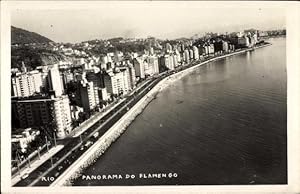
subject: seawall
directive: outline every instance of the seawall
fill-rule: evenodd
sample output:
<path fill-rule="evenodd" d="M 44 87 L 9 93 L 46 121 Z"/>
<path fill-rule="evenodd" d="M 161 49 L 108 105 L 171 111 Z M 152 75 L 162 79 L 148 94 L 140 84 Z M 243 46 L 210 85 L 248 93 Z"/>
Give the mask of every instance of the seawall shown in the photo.
<path fill-rule="evenodd" d="M 227 57 L 251 51 L 253 48 L 243 50 L 221 56 L 216 57 L 200 63 L 179 72 L 173 74 L 163 79 L 155 86 L 142 98 L 119 120 L 115 124 L 97 141 L 82 155 L 61 175 L 49 186 L 68 186 L 72 185 L 73 180 L 81 176 L 82 171 L 95 162 L 100 156 L 104 154 L 105 150 L 124 132 L 131 123 L 144 109 L 155 97 L 158 93 L 171 84 L 175 81 L 179 79 L 192 72 L 196 68 L 200 66 L 208 63 L 214 61 Z M 254 49 L 264 47 L 272 44 L 262 45 L 263 46 L 255 47 Z"/>

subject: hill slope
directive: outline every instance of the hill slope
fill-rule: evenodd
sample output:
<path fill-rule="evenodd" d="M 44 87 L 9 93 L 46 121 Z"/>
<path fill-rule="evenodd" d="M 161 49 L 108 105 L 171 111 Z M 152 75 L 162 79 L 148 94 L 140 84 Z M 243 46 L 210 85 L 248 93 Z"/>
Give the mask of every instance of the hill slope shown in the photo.
<path fill-rule="evenodd" d="M 11 44 L 19 44 L 36 43 L 46 43 L 53 42 L 53 41 L 45 37 L 34 32 L 30 32 L 23 29 L 12 26 L 11 27 Z"/>

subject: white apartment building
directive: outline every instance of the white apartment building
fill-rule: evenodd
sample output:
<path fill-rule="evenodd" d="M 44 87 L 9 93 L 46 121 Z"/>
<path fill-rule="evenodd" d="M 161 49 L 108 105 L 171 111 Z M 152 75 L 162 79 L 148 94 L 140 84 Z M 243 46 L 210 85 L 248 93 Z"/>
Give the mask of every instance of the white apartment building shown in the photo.
<path fill-rule="evenodd" d="M 99 90 L 95 89 L 94 84 L 93 82 L 89 82 L 85 79 L 81 81 L 79 89 L 80 91 L 80 98 L 82 106 L 84 110 L 85 111 L 89 111 L 95 108 L 99 102 L 99 98 L 98 91 Z"/>
<path fill-rule="evenodd" d="M 20 74 L 15 77 L 14 76 L 11 80 L 12 92 L 12 96 L 17 97 L 25 97 L 33 95 L 34 93 L 38 93 L 41 92 L 41 88 L 45 85 L 44 84 L 42 80 L 42 75 L 40 72 L 36 71 L 31 71 L 31 72 Z"/>
<path fill-rule="evenodd" d="M 148 74 L 154 75 L 152 74 L 158 74 L 159 72 L 159 70 L 158 57 L 154 56 L 149 56 L 146 58 L 147 62 L 148 63 L 150 68 L 149 68 L 145 71 L 148 71 Z"/>
<path fill-rule="evenodd" d="M 118 94 L 122 93 L 125 94 L 131 90 L 130 76 L 128 67 L 124 67 L 126 68 L 115 68 L 114 71 L 110 71 L 105 74 L 104 75 L 104 84 L 106 88 L 108 93 L 113 94 Z"/>
<path fill-rule="evenodd" d="M 193 46 L 193 55 L 195 60 L 198 60 L 199 58 L 199 51 L 197 47 L 195 46 Z"/>
<path fill-rule="evenodd" d="M 53 91 L 54 91 L 56 97 L 58 97 L 62 95 L 63 93 L 63 85 L 62 76 L 61 78 L 60 73 L 57 65 L 55 65 L 49 70 L 48 77 L 49 89 Z"/>

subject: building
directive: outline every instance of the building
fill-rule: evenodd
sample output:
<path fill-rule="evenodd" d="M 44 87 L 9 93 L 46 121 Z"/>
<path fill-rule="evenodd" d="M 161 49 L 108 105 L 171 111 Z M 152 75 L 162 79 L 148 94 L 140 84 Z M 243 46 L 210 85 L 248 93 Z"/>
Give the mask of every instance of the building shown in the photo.
<path fill-rule="evenodd" d="M 161 61 L 161 65 L 162 65 L 166 67 L 170 70 L 174 70 L 175 66 L 174 68 L 174 62 L 173 55 L 171 55 L 167 54 L 163 56 Z"/>
<path fill-rule="evenodd" d="M 174 55 L 177 62 L 177 64 L 176 62 L 177 66 L 175 64 L 176 67 L 180 65 L 182 61 L 180 52 L 176 49 Z"/>
<path fill-rule="evenodd" d="M 96 96 L 99 96 L 98 91 L 100 88 L 104 88 L 105 87 L 104 84 L 103 77 L 101 73 L 96 71 L 97 70 L 91 70 L 93 71 L 88 71 L 84 73 L 85 77 L 88 83 L 89 82 L 93 82 L 94 91 L 96 98 L 95 97 L 96 103 L 97 104 L 101 103 L 100 102 L 98 97 Z"/>
<path fill-rule="evenodd" d="M 123 89 L 122 89 L 124 94 L 125 94 L 132 90 L 131 84 L 132 85 L 131 81 L 131 77 L 130 68 L 127 66 L 121 66 L 116 68 L 115 67 L 115 72 L 120 73 L 123 79 L 124 85 L 123 84 Z"/>
<path fill-rule="evenodd" d="M 238 37 L 237 40 L 237 45 L 240 47 L 248 47 L 249 43 L 249 40 L 247 36 L 241 36 L 243 37 Z"/>
<path fill-rule="evenodd" d="M 63 138 L 70 133 L 71 129 L 71 114 L 70 110 L 69 99 L 67 95 L 63 95 L 58 97 L 44 97 L 34 98 L 20 99 L 12 100 L 12 112 L 13 120 L 19 121 L 12 126 L 19 125 L 15 127 L 24 128 L 33 127 L 37 128 L 40 127 L 44 127 L 45 130 L 49 130 L 49 134 L 55 132 L 58 138 Z"/>
<path fill-rule="evenodd" d="M 48 76 L 49 90 L 54 92 L 55 96 L 58 97 L 62 95 L 63 93 L 63 85 L 62 76 L 61 78 L 59 70 L 57 66 L 58 65 L 54 65 L 49 71 Z"/>
<path fill-rule="evenodd" d="M 173 59 L 174 68 L 178 67 L 179 66 L 179 62 L 178 55 L 176 54 L 174 54 L 172 55 Z"/>
<path fill-rule="evenodd" d="M 216 40 L 218 41 L 214 41 L 213 46 L 214 44 L 214 52 L 217 53 L 222 53 L 223 49 L 223 42 L 220 40 Z"/>
<path fill-rule="evenodd" d="M 209 55 L 213 55 L 215 51 L 214 44 L 210 44 L 208 47 L 208 51 Z"/>
<path fill-rule="evenodd" d="M 148 66 L 147 68 L 145 65 L 145 74 L 152 75 L 157 74 L 159 73 L 159 69 L 158 58 L 155 56 L 148 56 L 146 59 Z"/>
<path fill-rule="evenodd" d="M 109 71 L 104 74 L 104 84 L 109 94 L 114 94 L 119 95 L 128 93 L 131 90 L 130 75 L 128 68 L 119 68 L 117 67 L 113 70 Z"/>
<path fill-rule="evenodd" d="M 195 46 L 193 46 L 193 55 L 195 60 L 198 60 L 199 58 L 199 51 L 197 47 Z"/>
<path fill-rule="evenodd" d="M 154 55 L 154 48 L 152 47 L 150 47 L 150 55 Z"/>
<path fill-rule="evenodd" d="M 194 54 L 192 49 L 189 49 L 189 56 L 190 60 L 193 60 L 194 58 Z"/>
<path fill-rule="evenodd" d="M 20 149 L 23 153 L 27 151 L 26 150 L 29 144 L 36 139 L 36 137 L 40 135 L 40 131 L 38 130 L 34 130 L 30 128 L 27 128 L 22 130 L 21 134 L 13 134 L 11 139 L 12 145 L 12 150 L 15 150 Z"/>
<path fill-rule="evenodd" d="M 203 48 L 203 54 L 205 55 L 209 55 L 209 46 L 207 45 L 206 44 Z"/>
<path fill-rule="evenodd" d="M 71 82 L 75 81 L 75 77 L 73 73 L 74 72 L 72 72 L 69 70 L 66 71 L 62 73 L 63 83 L 64 90 L 68 89 L 67 88 L 67 84 Z"/>
<path fill-rule="evenodd" d="M 11 82 L 12 92 L 12 96 L 15 97 L 27 97 L 32 95 L 36 93 L 40 93 L 42 88 L 43 88 L 45 83 L 43 82 L 41 73 L 35 70 L 35 71 L 28 72 L 20 74 L 15 77 L 12 77 Z"/>
<path fill-rule="evenodd" d="M 143 79 L 145 78 L 145 68 L 144 61 L 143 57 L 137 57 L 139 58 L 134 58 L 133 60 L 133 64 L 135 71 L 135 73 L 136 77 L 140 77 L 138 78 Z"/>
<path fill-rule="evenodd" d="M 203 56 L 203 48 L 200 44 L 198 47 L 199 57 L 200 59 L 200 56 Z"/>
<path fill-rule="evenodd" d="M 171 53 L 172 51 L 172 47 L 170 43 L 166 43 L 166 51 L 167 53 Z"/>
<path fill-rule="evenodd" d="M 88 82 L 87 80 L 83 80 L 80 82 L 79 89 L 80 96 L 80 101 L 79 106 L 80 104 L 83 108 L 83 110 L 87 112 L 96 108 L 97 104 L 99 104 L 99 98 L 98 91 L 99 90 L 95 89 L 93 82 Z"/>
<path fill-rule="evenodd" d="M 185 63 L 189 63 L 190 61 L 190 54 L 189 50 L 185 49 L 184 52 L 183 58 Z"/>
<path fill-rule="evenodd" d="M 109 100 L 110 97 L 109 96 L 107 92 L 106 88 L 99 88 L 98 90 L 99 98 L 100 100 L 105 101 Z"/>
<path fill-rule="evenodd" d="M 127 65 L 129 69 L 129 73 L 131 86 L 132 89 L 135 88 L 136 84 L 136 75 L 135 70 L 133 64 L 132 64 L 128 61 L 126 65 Z"/>
<path fill-rule="evenodd" d="M 222 49 L 224 52 L 228 52 L 229 50 L 229 46 L 228 42 L 224 41 L 222 41 Z"/>

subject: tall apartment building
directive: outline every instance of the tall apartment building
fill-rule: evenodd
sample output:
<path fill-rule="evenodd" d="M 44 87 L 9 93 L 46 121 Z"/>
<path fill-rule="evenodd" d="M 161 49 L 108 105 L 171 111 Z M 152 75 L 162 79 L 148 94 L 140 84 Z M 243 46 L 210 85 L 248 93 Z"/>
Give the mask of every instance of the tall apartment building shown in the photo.
<path fill-rule="evenodd" d="M 45 86 L 44 85 L 42 79 L 42 75 L 40 72 L 36 71 L 30 71 L 32 72 L 28 72 L 20 74 L 15 77 L 12 77 L 11 82 L 12 92 L 12 96 L 17 97 L 27 97 L 33 95 L 34 93 L 38 93 L 41 92 L 41 88 Z"/>
<path fill-rule="evenodd" d="M 197 47 L 195 46 L 193 46 L 193 55 L 195 60 L 198 60 L 199 58 L 199 52 Z"/>
<path fill-rule="evenodd" d="M 222 41 L 222 49 L 224 52 L 228 52 L 229 48 L 229 46 L 228 42 L 224 41 Z"/>
<path fill-rule="evenodd" d="M 83 107 L 84 111 L 89 111 L 93 109 L 97 106 L 97 101 L 99 104 L 99 99 L 98 92 L 99 91 L 95 90 L 93 82 L 87 82 L 86 80 L 82 80 L 80 83 L 79 88 L 80 94 L 80 98 L 81 106 Z"/>
<path fill-rule="evenodd" d="M 62 76 L 61 78 L 60 73 L 57 65 L 55 65 L 49 70 L 48 77 L 49 89 L 54 92 L 56 97 L 58 97 L 62 95 L 63 93 L 63 85 Z"/>
<path fill-rule="evenodd" d="M 129 73 L 131 86 L 132 89 L 135 88 L 136 84 L 136 75 L 135 70 L 133 64 L 129 63 L 127 63 L 129 69 Z"/>
<path fill-rule="evenodd" d="M 193 60 L 194 58 L 194 53 L 192 49 L 189 49 L 189 56 L 190 60 Z"/>
<path fill-rule="evenodd" d="M 173 59 L 173 64 L 175 69 L 179 64 L 178 63 L 178 57 L 177 59 L 178 55 L 176 54 L 174 54 L 172 55 Z"/>
<path fill-rule="evenodd" d="M 146 78 L 145 77 L 145 68 L 144 61 L 143 57 L 138 57 L 133 59 L 133 64 L 135 71 L 136 76 L 141 78 L 142 79 Z"/>
<path fill-rule="evenodd" d="M 106 88 L 108 93 L 113 94 L 121 94 L 121 93 L 125 94 L 129 92 L 131 90 L 130 75 L 128 67 L 124 68 L 123 67 L 119 68 L 117 66 L 114 70 L 106 72 L 106 74 L 104 74 L 104 84 Z"/>
<path fill-rule="evenodd" d="M 208 45 L 204 45 L 203 49 L 203 53 L 204 55 L 208 55 L 209 53 L 209 46 Z"/>
<path fill-rule="evenodd" d="M 161 56 L 159 62 L 160 60 L 160 65 L 163 66 L 167 67 L 169 70 L 174 70 L 175 66 L 174 65 L 174 60 L 173 55 L 165 54 L 167 55 Z"/>
<path fill-rule="evenodd" d="M 185 49 L 184 51 L 183 58 L 184 56 L 184 61 L 185 63 L 189 63 L 190 61 L 190 53 L 188 49 Z"/>
<path fill-rule="evenodd" d="M 94 70 L 92 71 L 87 71 L 85 74 L 85 75 L 87 82 L 93 82 L 94 92 L 95 92 L 95 96 L 96 96 L 100 95 L 98 94 L 98 90 L 105 87 L 104 84 L 103 77 L 101 73 L 99 72 L 95 72 Z M 96 98 L 96 104 L 99 104 L 99 98 Z"/>
<path fill-rule="evenodd" d="M 146 58 L 147 64 L 148 66 L 146 67 L 145 65 L 145 74 L 152 75 L 157 74 L 159 73 L 159 69 L 158 58 L 155 56 L 149 56 Z"/>
<path fill-rule="evenodd" d="M 12 112 L 15 114 L 12 114 L 14 120 L 18 121 L 18 127 L 22 128 L 35 127 L 39 127 L 44 126 L 44 128 L 50 130 L 48 134 L 55 132 L 58 138 L 64 138 L 71 130 L 71 114 L 70 110 L 69 99 L 67 95 L 63 95 L 59 97 L 53 97 L 49 98 L 49 97 L 21 99 L 12 100 Z M 53 128 L 46 128 L 48 127 L 55 127 Z M 48 125 L 53 124 L 55 125 Z"/>
<path fill-rule="evenodd" d="M 172 51 L 172 45 L 170 43 L 166 43 L 166 51 L 167 53 L 171 53 Z"/>
<path fill-rule="evenodd" d="M 152 47 L 150 47 L 150 52 L 149 50 L 150 55 L 154 55 L 154 48 Z"/>
<path fill-rule="evenodd" d="M 214 44 L 210 44 L 208 47 L 208 53 L 213 55 L 215 51 Z"/>

